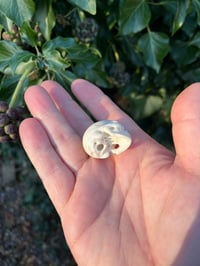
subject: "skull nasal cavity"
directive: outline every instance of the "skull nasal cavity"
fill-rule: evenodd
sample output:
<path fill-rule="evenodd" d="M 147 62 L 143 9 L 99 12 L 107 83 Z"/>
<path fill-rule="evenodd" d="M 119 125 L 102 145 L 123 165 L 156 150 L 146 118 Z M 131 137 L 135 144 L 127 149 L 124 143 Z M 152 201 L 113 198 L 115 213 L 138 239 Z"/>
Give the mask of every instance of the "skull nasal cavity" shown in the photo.
<path fill-rule="evenodd" d="M 99 151 L 103 150 L 104 146 L 103 144 L 98 144 L 97 147 L 98 152 Z"/>

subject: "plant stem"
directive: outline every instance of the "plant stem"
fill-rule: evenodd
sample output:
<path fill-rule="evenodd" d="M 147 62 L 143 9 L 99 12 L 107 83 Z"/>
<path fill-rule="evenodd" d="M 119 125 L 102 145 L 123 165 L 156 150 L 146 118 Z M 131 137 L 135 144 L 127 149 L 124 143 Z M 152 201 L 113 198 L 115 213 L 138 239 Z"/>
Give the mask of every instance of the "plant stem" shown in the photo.
<path fill-rule="evenodd" d="M 27 68 L 27 69 L 22 75 L 19 80 L 17 85 L 11 98 L 9 105 L 10 107 L 14 107 L 18 100 L 18 97 L 21 91 L 24 80 L 26 79 L 28 75 L 31 71 L 30 68 Z"/>
<path fill-rule="evenodd" d="M 36 49 L 37 56 L 40 56 L 41 54 L 37 46 L 35 46 L 35 51 Z"/>

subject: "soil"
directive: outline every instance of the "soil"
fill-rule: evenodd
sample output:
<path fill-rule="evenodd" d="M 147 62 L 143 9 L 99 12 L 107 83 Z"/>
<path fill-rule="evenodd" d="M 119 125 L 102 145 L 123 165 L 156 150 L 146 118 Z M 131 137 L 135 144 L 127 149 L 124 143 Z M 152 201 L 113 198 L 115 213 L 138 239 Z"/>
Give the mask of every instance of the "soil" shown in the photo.
<path fill-rule="evenodd" d="M 0 181 L 0 248 L 0 265 L 3 266 L 59 266 L 77 266 L 66 244 L 58 217 L 52 205 L 37 176 L 31 171 L 26 178 L 17 178 L 15 166 L 16 165 L 11 162 L 7 164 L 7 168 L 1 166 Z"/>

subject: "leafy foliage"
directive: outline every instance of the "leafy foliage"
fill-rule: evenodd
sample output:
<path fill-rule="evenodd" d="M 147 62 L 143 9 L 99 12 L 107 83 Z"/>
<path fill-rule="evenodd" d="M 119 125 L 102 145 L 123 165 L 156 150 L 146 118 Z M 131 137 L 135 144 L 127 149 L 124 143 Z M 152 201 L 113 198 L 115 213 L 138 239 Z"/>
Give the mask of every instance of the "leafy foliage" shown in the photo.
<path fill-rule="evenodd" d="M 31 19 L 33 14 L 35 10 L 35 6 L 33 1 L 31 0 L 18 0 L 14 1 L 10 0 L 2 0 L 0 3 L 0 10 L 3 15 L 7 18 L 8 18 L 18 25 L 21 26 L 25 20 L 26 21 L 27 21 Z"/>
<path fill-rule="evenodd" d="M 127 0 L 123 0 L 121 1 L 120 12 L 120 16 L 119 20 L 120 32 L 123 34 L 137 33 L 148 26 L 151 16 L 151 12 L 149 7 L 146 1 L 139 1 L 141 0 L 135 1 Z"/>
<path fill-rule="evenodd" d="M 158 132 L 166 132 L 170 125 L 169 118 L 171 105 L 176 95 L 187 85 L 195 81 L 199 81 L 200 73 L 199 59 L 200 55 L 200 0 L 176 0 L 172 1 L 146 0 L 66 0 L 62 1 L 54 0 L 18 0 L 14 1 L 8 0 L 0 0 L 0 7 L 0 94 L 1 100 L 8 101 L 11 106 L 23 104 L 23 92 L 29 85 L 36 84 L 46 79 L 53 79 L 59 81 L 68 91 L 72 81 L 79 77 L 87 79 L 98 85 L 147 130 L 153 135 L 162 139 L 164 135 Z"/>

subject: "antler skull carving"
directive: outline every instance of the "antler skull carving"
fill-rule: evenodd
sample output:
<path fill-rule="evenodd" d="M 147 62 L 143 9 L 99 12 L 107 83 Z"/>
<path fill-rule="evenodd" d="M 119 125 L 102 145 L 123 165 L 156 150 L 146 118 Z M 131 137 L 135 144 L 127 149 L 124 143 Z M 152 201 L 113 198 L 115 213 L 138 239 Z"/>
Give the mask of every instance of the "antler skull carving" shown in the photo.
<path fill-rule="evenodd" d="M 104 120 L 95 123 L 90 126 L 85 132 L 83 136 L 83 147 L 86 153 L 91 157 L 103 159 L 108 157 L 112 154 L 119 154 L 123 152 L 128 149 L 132 142 L 131 137 L 127 130 L 117 121 L 108 120 Z"/>

